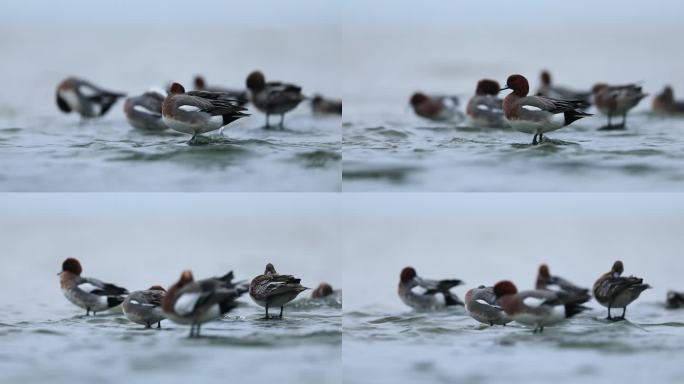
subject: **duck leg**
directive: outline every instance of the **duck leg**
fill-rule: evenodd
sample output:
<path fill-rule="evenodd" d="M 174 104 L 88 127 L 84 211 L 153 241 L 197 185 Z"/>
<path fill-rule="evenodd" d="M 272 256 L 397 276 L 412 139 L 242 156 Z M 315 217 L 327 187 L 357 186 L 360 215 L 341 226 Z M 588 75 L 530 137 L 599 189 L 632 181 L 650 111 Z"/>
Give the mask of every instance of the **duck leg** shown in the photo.
<path fill-rule="evenodd" d="M 269 119 L 270 116 L 267 112 L 266 117 L 266 124 L 265 128 L 268 129 L 270 128 Z"/>
<path fill-rule="evenodd" d="M 281 318 L 282 320 L 283 314 L 283 306 L 280 307 L 280 311 L 279 318 Z"/>
<path fill-rule="evenodd" d="M 160 322 L 159 320 L 157 327 L 157 329 L 160 329 L 161 328 L 160 323 Z"/>
<path fill-rule="evenodd" d="M 89 316 L 90 314 L 90 309 L 88 306 L 86 309 L 86 316 Z"/>
<path fill-rule="evenodd" d="M 622 128 L 625 128 L 626 124 L 626 113 L 627 115 L 626 111 L 623 115 L 623 117 L 621 125 Z"/>
<path fill-rule="evenodd" d="M 193 338 L 194 334 L 194 324 L 191 324 L 190 332 L 189 337 L 189 338 Z"/>
<path fill-rule="evenodd" d="M 279 125 L 280 129 L 283 130 L 284 128 L 284 114 L 285 113 L 281 114 L 281 117 Z"/>
<path fill-rule="evenodd" d="M 539 138 L 538 140 L 540 144 L 542 143 L 543 139 L 543 133 L 540 132 L 539 134 Z"/>
<path fill-rule="evenodd" d="M 622 320 L 625 320 L 626 310 L 626 305 L 623 309 L 623 311 L 621 317 L 618 319 Z"/>
<path fill-rule="evenodd" d="M 613 318 L 611 316 L 611 305 L 609 305 L 608 308 L 608 315 L 606 319 L 607 320 L 612 320 Z"/>
<path fill-rule="evenodd" d="M 268 308 L 268 303 L 265 307 L 266 312 L 265 317 L 265 319 L 269 319 Z"/>
<path fill-rule="evenodd" d="M 532 145 L 537 145 L 538 143 L 537 138 L 538 134 L 535 134 L 533 138 Z"/>
<path fill-rule="evenodd" d="M 198 323 L 196 326 L 196 332 L 195 336 L 199 338 L 200 336 L 200 330 L 201 324 Z"/>

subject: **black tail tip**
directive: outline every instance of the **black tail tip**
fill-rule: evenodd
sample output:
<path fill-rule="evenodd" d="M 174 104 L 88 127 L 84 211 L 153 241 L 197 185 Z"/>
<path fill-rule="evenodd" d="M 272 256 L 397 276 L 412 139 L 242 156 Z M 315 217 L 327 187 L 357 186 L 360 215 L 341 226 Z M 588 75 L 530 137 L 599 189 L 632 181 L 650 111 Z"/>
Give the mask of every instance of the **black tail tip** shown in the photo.
<path fill-rule="evenodd" d="M 565 304 L 565 316 L 566 318 L 570 318 L 584 311 L 589 309 L 589 308 L 577 303 L 567 303 L 569 304 Z"/>

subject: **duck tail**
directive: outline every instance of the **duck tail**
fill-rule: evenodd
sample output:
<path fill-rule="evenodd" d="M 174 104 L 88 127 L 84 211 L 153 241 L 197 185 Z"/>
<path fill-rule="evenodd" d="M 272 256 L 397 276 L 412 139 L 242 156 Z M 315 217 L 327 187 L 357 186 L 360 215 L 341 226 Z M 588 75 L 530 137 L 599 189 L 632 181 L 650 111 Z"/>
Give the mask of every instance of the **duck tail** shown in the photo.
<path fill-rule="evenodd" d="M 588 116 L 592 116 L 592 114 L 587 113 L 580 110 L 572 110 L 564 112 L 564 125 L 568 125 L 575 121 Z M 577 107 L 580 108 L 582 107 Z"/>
<path fill-rule="evenodd" d="M 579 303 L 575 302 L 571 302 L 573 303 L 569 303 L 565 304 L 565 316 L 566 318 L 570 318 L 584 311 L 589 309 L 588 307 L 584 306 Z"/>
<path fill-rule="evenodd" d="M 464 303 L 460 301 L 457 297 L 448 291 L 443 292 L 443 293 L 445 300 L 445 305 L 448 306 L 464 306 Z"/>

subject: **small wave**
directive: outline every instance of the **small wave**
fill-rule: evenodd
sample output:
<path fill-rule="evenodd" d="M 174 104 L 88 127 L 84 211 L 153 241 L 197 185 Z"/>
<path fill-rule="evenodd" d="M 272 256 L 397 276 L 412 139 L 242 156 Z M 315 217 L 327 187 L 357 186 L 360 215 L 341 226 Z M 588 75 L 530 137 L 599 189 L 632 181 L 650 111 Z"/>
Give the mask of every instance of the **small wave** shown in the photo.
<path fill-rule="evenodd" d="M 320 150 L 309 152 L 299 153 L 295 155 L 296 159 L 303 160 L 307 167 L 323 167 L 332 162 L 339 162 L 342 157 L 339 153 L 330 151 Z"/>

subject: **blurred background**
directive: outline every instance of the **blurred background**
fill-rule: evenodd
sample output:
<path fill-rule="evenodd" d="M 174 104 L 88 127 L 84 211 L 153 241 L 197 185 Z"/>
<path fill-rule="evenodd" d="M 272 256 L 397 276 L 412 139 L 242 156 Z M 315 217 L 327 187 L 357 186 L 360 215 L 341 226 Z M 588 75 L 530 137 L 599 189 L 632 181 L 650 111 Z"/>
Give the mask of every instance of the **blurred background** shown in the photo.
<path fill-rule="evenodd" d="M 538 84 L 539 71 L 549 69 L 556 83 L 580 89 L 589 89 L 595 82 L 621 83 L 642 81 L 647 92 L 659 92 L 666 83 L 684 91 L 684 75 L 679 68 L 684 56 L 684 52 L 675 48 L 684 29 L 680 22 L 684 4 L 675 0 L 650 1 L 642 0 L 611 0 L 601 1 L 581 0 L 560 3 L 529 0 L 449 1 L 429 0 L 418 3 L 406 0 L 376 0 L 372 1 L 352 0 L 345 3 L 343 14 L 345 30 L 343 43 L 345 115 L 352 116 L 389 103 L 406 105 L 411 93 L 418 89 L 440 93 L 473 94 L 477 80 L 489 77 L 503 83 L 509 74 L 520 73 L 529 79 L 532 91 Z"/>

